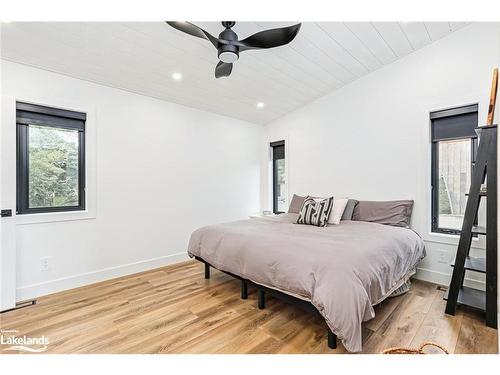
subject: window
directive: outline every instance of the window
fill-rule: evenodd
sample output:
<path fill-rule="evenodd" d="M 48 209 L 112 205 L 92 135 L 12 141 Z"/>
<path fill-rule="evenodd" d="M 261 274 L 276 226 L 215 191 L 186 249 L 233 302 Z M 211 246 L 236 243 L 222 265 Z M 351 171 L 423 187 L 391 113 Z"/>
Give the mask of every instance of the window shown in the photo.
<path fill-rule="evenodd" d="M 24 103 L 18 102 L 16 106 L 17 126 L 17 214 L 23 214 L 85 210 L 85 128 L 86 114 Z"/>
<path fill-rule="evenodd" d="M 273 213 L 282 213 L 287 211 L 286 202 L 286 195 L 287 197 L 286 188 L 285 163 L 285 141 L 280 141 L 271 143 L 272 152 L 273 170 Z"/>
<path fill-rule="evenodd" d="M 467 200 L 467 195 L 470 185 L 473 165 L 475 161 L 478 141 L 475 129 L 478 123 L 478 105 L 472 105 L 463 107 L 439 111 L 431 113 L 432 153 L 432 231 L 441 233 L 460 234 Z"/>

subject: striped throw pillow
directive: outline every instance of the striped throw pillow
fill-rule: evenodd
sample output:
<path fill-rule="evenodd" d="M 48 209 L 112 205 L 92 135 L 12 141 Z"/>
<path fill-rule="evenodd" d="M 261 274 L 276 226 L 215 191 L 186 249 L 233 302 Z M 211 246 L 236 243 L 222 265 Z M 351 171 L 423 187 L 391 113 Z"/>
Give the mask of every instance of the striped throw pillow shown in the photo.
<path fill-rule="evenodd" d="M 326 226 L 333 207 L 334 198 L 332 197 L 322 200 L 316 200 L 308 195 L 304 200 L 297 220 L 297 224 L 302 224 L 313 225 L 317 226 L 322 227 Z"/>

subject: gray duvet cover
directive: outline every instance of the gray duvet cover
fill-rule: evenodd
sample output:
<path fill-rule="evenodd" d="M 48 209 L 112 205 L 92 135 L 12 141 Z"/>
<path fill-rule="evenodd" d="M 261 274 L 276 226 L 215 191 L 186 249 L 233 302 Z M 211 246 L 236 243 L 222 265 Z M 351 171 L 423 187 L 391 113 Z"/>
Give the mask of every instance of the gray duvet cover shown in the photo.
<path fill-rule="evenodd" d="M 203 227 L 193 232 L 188 247 L 188 255 L 200 257 L 219 269 L 235 274 L 259 284 L 284 292 L 311 302 L 324 317 L 329 327 L 338 337 L 348 351 L 355 352 L 362 350 L 362 322 L 372 319 L 375 315 L 373 307 L 387 297 L 413 274 L 418 263 L 425 255 L 424 241 L 411 229 L 358 221 L 342 221 L 340 225 L 321 227 L 295 224 L 297 214 L 283 214 L 278 216 L 245 220 Z"/>

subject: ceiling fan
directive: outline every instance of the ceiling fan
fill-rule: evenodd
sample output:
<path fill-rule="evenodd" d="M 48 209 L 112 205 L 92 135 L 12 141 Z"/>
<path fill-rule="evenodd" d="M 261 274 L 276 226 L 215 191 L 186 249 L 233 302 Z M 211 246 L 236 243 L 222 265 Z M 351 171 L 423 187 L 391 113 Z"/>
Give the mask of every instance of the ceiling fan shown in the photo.
<path fill-rule="evenodd" d="M 218 38 L 214 37 L 210 33 L 191 23 L 187 22 L 176 22 L 166 21 L 166 23 L 176 29 L 193 36 L 205 39 L 211 42 L 218 51 L 219 62 L 215 69 L 215 77 L 217 78 L 230 76 L 234 62 L 238 60 L 240 52 L 253 49 L 266 49 L 281 46 L 287 44 L 293 40 L 301 27 L 300 23 L 291 26 L 266 30 L 256 33 L 242 40 L 238 40 L 238 36 L 231 28 L 235 25 L 235 21 L 223 21 L 222 25 L 225 29 L 220 33 Z"/>

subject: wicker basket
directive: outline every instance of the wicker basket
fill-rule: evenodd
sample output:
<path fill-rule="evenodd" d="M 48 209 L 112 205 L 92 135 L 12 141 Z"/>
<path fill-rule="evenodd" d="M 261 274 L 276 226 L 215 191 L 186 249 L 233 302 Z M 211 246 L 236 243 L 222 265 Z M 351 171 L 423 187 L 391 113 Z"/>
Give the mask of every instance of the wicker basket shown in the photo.
<path fill-rule="evenodd" d="M 429 354 L 431 353 L 427 353 L 423 350 L 425 346 L 430 346 L 435 347 L 439 349 L 445 354 L 449 354 L 449 351 L 444 347 L 438 344 L 431 342 L 425 342 L 416 349 L 412 348 L 398 347 L 390 348 L 385 350 L 380 354 Z"/>

